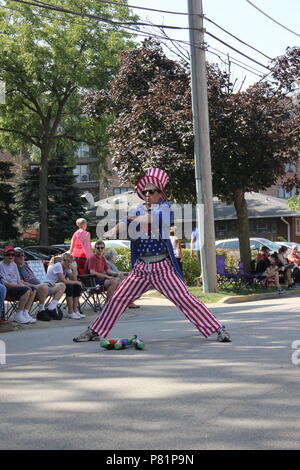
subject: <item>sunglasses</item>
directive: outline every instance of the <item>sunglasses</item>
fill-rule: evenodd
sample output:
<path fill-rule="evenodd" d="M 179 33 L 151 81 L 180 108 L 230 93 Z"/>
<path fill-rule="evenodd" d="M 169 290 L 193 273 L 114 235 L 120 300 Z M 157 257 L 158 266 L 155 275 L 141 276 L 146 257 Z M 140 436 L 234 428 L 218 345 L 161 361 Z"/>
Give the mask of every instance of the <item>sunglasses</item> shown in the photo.
<path fill-rule="evenodd" d="M 23 253 L 19 253 L 14 255 L 16 257 L 23 257 L 26 255 Z"/>
<path fill-rule="evenodd" d="M 146 195 L 148 192 L 151 196 L 152 195 L 156 192 L 160 192 L 159 190 L 155 189 L 151 189 L 147 190 L 143 190 L 142 193 L 144 195 Z"/>
<path fill-rule="evenodd" d="M 99 249 L 105 249 L 105 246 L 97 246 L 94 248 Z"/>
<path fill-rule="evenodd" d="M 15 256 L 14 253 L 4 253 L 4 256 L 9 257 L 14 257 Z"/>

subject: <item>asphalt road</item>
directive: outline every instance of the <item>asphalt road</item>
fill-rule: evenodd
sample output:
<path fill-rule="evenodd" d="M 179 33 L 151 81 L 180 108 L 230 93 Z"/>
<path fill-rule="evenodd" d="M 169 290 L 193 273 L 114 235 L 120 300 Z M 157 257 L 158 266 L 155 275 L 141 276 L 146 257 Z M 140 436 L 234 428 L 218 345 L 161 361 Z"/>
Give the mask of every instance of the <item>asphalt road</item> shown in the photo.
<path fill-rule="evenodd" d="M 0 392 L 0 449 L 69 449 L 142 450 L 288 449 L 299 449 L 300 421 L 299 375 L 300 371 L 300 297 L 278 297 L 270 299 L 238 304 L 213 304 L 212 310 L 231 332 L 233 343 L 218 343 L 215 335 L 207 339 L 202 338 L 176 307 L 163 299 L 140 299 L 141 309 L 127 311 L 112 331 L 110 337 L 138 335 L 146 342 L 146 350 L 140 351 L 130 348 L 119 351 L 108 351 L 100 348 L 99 342 L 75 343 L 71 339 L 80 333 L 94 316 L 81 320 L 65 320 L 48 324 L 26 325 L 20 330 L 1 334 L 1 351 L 7 353 L 0 366 L 1 387 Z"/>

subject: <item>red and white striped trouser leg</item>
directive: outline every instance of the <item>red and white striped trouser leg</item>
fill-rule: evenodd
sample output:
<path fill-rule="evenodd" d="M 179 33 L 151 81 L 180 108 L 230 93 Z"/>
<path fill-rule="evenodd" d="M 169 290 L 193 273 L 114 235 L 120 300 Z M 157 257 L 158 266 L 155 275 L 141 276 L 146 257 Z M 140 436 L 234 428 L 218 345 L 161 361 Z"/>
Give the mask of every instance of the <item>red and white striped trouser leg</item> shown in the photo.
<path fill-rule="evenodd" d="M 153 271 L 152 282 L 153 287 L 163 294 L 177 306 L 184 314 L 190 322 L 196 326 L 196 327 L 204 337 L 208 337 L 219 329 L 222 325 L 216 318 L 207 308 L 203 302 L 202 302 L 189 292 L 185 284 L 177 274 L 170 262 L 167 260 L 160 263 L 150 265 L 150 267 L 159 265 L 159 269 L 161 272 L 157 271 L 155 275 Z"/>
<path fill-rule="evenodd" d="M 108 302 L 90 328 L 100 336 L 106 337 L 120 316 L 129 305 L 133 301 L 138 298 L 147 290 L 152 287 L 156 289 L 164 295 L 176 305 L 184 314 L 190 322 L 194 324 L 204 337 L 208 337 L 222 326 L 216 318 L 206 307 L 201 301 L 188 291 L 184 283 L 179 277 L 172 266 L 169 260 L 157 263 L 149 264 L 141 262 L 137 262 L 133 270 L 130 274 L 121 284 Z"/>
<path fill-rule="evenodd" d="M 97 318 L 96 319 L 91 326 L 91 329 L 101 336 L 105 338 L 109 333 L 120 316 L 133 301 L 137 299 L 146 291 L 151 287 L 148 274 L 135 268 L 134 268 L 132 272 L 126 277 L 116 290 Z"/>

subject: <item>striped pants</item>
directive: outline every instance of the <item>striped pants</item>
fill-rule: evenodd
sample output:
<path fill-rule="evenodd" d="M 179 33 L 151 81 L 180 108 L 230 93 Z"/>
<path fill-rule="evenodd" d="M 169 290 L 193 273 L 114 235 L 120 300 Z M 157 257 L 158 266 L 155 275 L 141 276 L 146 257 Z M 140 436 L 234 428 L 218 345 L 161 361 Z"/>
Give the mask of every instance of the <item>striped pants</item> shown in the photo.
<path fill-rule="evenodd" d="M 146 291 L 150 289 L 155 289 L 162 293 L 180 309 L 191 323 L 199 330 L 204 337 L 207 337 L 218 330 L 222 325 L 210 311 L 206 308 L 205 304 L 188 291 L 184 283 L 177 274 L 169 260 L 163 260 L 163 261 L 151 264 L 145 263 L 141 261 L 137 261 L 133 269 L 120 285 L 91 326 L 91 329 L 105 339 L 121 315 L 131 303 L 142 295 Z"/>

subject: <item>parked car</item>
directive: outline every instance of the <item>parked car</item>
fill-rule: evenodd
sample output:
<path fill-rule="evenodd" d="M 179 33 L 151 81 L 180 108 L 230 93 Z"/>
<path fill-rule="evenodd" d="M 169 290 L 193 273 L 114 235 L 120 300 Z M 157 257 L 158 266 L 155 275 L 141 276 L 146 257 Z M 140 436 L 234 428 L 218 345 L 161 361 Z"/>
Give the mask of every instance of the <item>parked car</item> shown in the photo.
<path fill-rule="evenodd" d="M 54 244 L 52 245 L 51 246 L 51 247 L 56 248 L 62 253 L 63 253 L 69 250 L 71 245 L 69 244 Z"/>
<path fill-rule="evenodd" d="M 29 245 L 31 246 L 26 246 L 26 250 L 29 250 L 36 253 L 43 255 L 51 256 L 56 255 L 62 253 L 67 250 L 62 248 L 58 247 L 43 245 Z"/>
<path fill-rule="evenodd" d="M 297 245 L 299 253 L 300 251 L 300 244 L 292 242 L 285 242 L 277 241 L 275 242 L 281 246 L 286 246 L 290 250 L 293 245 Z"/>
<path fill-rule="evenodd" d="M 274 242 L 264 238 L 252 238 L 251 236 L 250 241 L 250 246 L 251 250 L 255 249 L 260 250 L 263 246 L 267 246 L 269 248 L 270 252 L 277 252 L 280 247 L 280 245 Z M 235 250 L 239 250 L 239 239 L 237 238 L 234 238 L 230 239 L 220 240 L 216 241 L 216 248 L 221 249 Z"/>
<path fill-rule="evenodd" d="M 130 240 L 114 240 L 104 239 L 103 242 L 105 243 L 105 247 L 108 248 L 114 248 L 118 247 L 123 248 L 130 248 Z M 93 249 L 94 247 L 96 242 L 91 243 Z"/>

